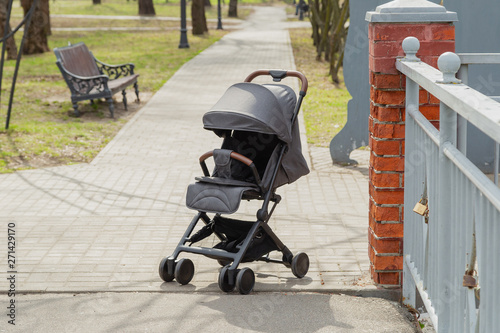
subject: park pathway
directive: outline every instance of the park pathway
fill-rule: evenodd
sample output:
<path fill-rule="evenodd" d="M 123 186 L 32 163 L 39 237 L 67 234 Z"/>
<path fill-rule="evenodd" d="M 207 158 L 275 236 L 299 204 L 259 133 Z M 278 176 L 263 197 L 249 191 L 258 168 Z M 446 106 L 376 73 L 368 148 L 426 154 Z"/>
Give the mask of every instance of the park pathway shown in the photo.
<path fill-rule="evenodd" d="M 218 99 L 231 84 L 242 81 L 250 72 L 262 68 L 294 69 L 294 62 L 283 7 L 256 7 L 256 11 L 240 30 L 232 32 L 183 66 L 124 127 L 92 163 L 24 171 L 0 176 L 0 221 L 16 224 L 18 274 L 17 287 L 19 291 L 43 292 L 122 291 L 217 291 L 217 262 L 200 256 L 195 257 L 196 274 L 190 286 L 180 286 L 176 283 L 162 284 L 157 272 L 159 260 L 171 253 L 194 213 L 183 205 L 186 187 L 200 172 L 197 160 L 199 155 L 220 145 L 220 138 L 202 128 L 201 117 Z M 366 167 L 344 168 L 330 166 L 326 148 L 309 150 L 304 143 L 305 155 L 313 161 L 311 174 L 280 190 L 284 199 L 277 209 L 271 224 L 292 251 L 306 251 L 311 259 L 310 273 L 303 279 L 296 279 L 288 269 L 273 265 L 251 264 L 257 274 L 256 291 L 313 291 L 378 292 L 367 278 L 369 266 L 367 250 L 367 222 L 368 200 Z M 4 289 L 8 282 L 1 278 L 0 288 Z M 255 214 L 255 206 L 245 212 Z M 297 88 L 297 81 L 289 81 L 293 86 Z M 0 258 L 7 259 L 4 250 Z M 308 108 L 307 97 L 303 109 Z"/>

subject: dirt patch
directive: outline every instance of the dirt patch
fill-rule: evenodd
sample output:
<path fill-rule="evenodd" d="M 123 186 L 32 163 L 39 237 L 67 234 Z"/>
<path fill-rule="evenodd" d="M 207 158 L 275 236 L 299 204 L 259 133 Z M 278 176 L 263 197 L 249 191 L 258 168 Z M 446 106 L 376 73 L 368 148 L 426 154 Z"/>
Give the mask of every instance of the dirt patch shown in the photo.
<path fill-rule="evenodd" d="M 127 93 L 127 106 L 128 110 L 125 110 L 121 94 L 117 94 L 113 96 L 114 114 L 115 120 L 125 120 L 127 121 L 133 117 L 137 111 L 139 111 L 149 100 L 153 94 L 148 92 L 142 93 L 141 91 L 140 96 L 140 102 L 136 100 L 135 94 Z M 104 100 L 94 100 L 93 105 L 90 101 L 78 102 L 78 110 L 80 113 L 80 119 L 84 122 L 90 121 L 95 122 L 107 122 L 111 116 L 108 103 Z M 47 102 L 52 99 L 51 103 L 56 102 L 68 101 L 61 95 L 57 96 L 52 96 L 47 99 Z M 72 107 L 67 110 L 69 116 L 74 117 L 74 111 Z"/>
<path fill-rule="evenodd" d="M 95 153 L 90 156 L 86 153 L 90 148 L 76 145 L 67 145 L 60 148 L 56 148 L 52 147 L 52 153 L 30 154 L 23 154 L 21 149 L 14 148 L 20 154 L 16 156 L 5 156 L 3 158 L 8 169 L 12 171 L 28 169 L 33 169 L 58 166 L 79 163 L 89 163 L 105 146 L 101 142 L 109 142 L 118 132 L 149 100 L 153 94 L 146 92 L 140 94 L 140 102 L 135 101 L 135 94 L 128 94 L 128 110 L 125 110 L 121 94 L 114 99 L 114 113 L 116 126 L 116 130 L 112 131 L 108 136 L 104 137 L 93 145 L 92 149 Z M 110 114 L 107 102 L 103 101 L 94 101 L 93 105 L 89 102 L 82 102 L 78 103 L 81 115 L 78 119 L 83 123 L 89 122 L 98 123 L 109 123 L 110 119 Z M 51 103 L 56 103 L 67 102 L 70 97 L 66 94 L 57 94 L 45 97 L 44 102 Z M 69 107 L 67 111 L 68 115 L 73 117 L 73 108 Z M 72 139 L 76 142 L 80 139 L 76 137 Z"/>

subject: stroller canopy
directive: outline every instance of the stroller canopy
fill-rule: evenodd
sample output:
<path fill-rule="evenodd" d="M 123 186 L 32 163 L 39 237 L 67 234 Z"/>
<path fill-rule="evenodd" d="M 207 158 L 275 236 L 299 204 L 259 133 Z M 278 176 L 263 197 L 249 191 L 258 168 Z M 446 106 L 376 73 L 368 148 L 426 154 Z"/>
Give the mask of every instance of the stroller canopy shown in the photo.
<path fill-rule="evenodd" d="M 224 130 L 245 131 L 276 135 L 279 139 L 288 144 L 288 151 L 283 158 L 281 167 L 278 173 L 275 188 L 287 183 L 291 183 L 309 172 L 307 164 L 302 154 L 298 121 L 292 124 L 292 120 L 296 106 L 297 101 L 295 93 L 289 86 L 277 84 L 267 84 L 261 85 L 253 83 L 239 83 L 230 87 L 220 99 L 203 118 L 204 128 L 213 131 L 219 135 Z M 273 156 L 269 163 L 276 163 L 278 159 Z"/>

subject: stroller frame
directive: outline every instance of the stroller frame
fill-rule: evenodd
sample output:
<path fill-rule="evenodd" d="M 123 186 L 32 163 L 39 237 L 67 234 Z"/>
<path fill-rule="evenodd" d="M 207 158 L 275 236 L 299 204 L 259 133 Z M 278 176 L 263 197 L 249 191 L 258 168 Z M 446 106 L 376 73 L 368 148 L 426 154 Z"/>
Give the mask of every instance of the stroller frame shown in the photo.
<path fill-rule="evenodd" d="M 283 158 L 288 148 L 288 144 L 284 142 L 279 142 L 280 148 L 277 162 L 272 174 L 271 184 L 267 190 L 263 187 L 258 171 L 252 160 L 236 152 L 232 152 L 230 157 L 247 165 L 252 171 L 260 192 L 251 199 L 263 200 L 262 206 L 256 213 L 257 220 L 252 225 L 237 252 L 231 252 L 221 249 L 187 245 L 190 241 L 190 236 L 201 219 L 206 226 L 212 221 L 206 212 L 200 211 L 193 218 L 172 254 L 161 261 L 159 267 L 159 274 L 163 281 L 170 282 L 175 278 L 180 284 L 186 284 L 190 282 L 194 274 L 194 265 L 190 259 L 177 259 L 180 253 L 184 252 L 204 255 L 217 260 L 223 267 L 219 274 L 218 284 L 220 289 L 225 292 L 231 291 L 236 287 L 241 294 L 248 294 L 253 288 L 255 280 L 253 271 L 249 268 L 237 269 L 241 262 L 245 262 L 244 257 L 252 242 L 259 232 L 263 231 L 271 239 L 282 254 L 282 261 L 270 258 L 268 253 L 253 261 L 261 261 L 281 264 L 292 269 L 292 273 L 299 278 L 305 277 L 309 267 L 309 259 L 306 253 L 300 252 L 294 255 L 277 236 L 268 224 L 268 222 L 281 198 L 275 191 L 275 182 Z M 302 82 L 292 118 L 292 124 L 295 124 L 303 99 L 307 93 L 308 83 L 307 79 L 302 73 L 295 71 L 269 70 L 258 70 L 249 75 L 244 82 L 250 82 L 258 76 L 270 75 L 276 83 L 287 77 L 296 77 Z M 205 160 L 213 155 L 213 151 L 209 151 L 200 157 L 199 162 L 205 176 L 209 177 L 210 173 L 206 165 Z M 225 235 L 213 230 L 216 237 L 223 241 L 225 240 Z"/>

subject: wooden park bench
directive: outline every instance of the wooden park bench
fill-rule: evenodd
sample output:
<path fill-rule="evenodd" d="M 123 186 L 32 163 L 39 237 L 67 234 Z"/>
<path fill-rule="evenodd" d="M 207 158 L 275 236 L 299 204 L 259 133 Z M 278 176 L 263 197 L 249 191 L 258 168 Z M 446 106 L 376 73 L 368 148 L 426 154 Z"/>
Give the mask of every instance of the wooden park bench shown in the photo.
<path fill-rule="evenodd" d="M 105 98 L 109 105 L 109 109 L 112 117 L 114 118 L 114 109 L 112 97 L 115 93 L 122 91 L 124 107 L 127 110 L 126 88 L 131 85 L 134 86 L 137 99 L 139 102 L 138 74 L 134 74 L 134 65 L 130 63 L 118 65 L 111 65 L 103 63 L 94 57 L 92 53 L 83 42 L 76 44 L 54 49 L 57 60 L 57 64 L 71 92 L 71 98 L 73 105 L 75 116 L 79 116 L 77 101 L 90 100 Z"/>

